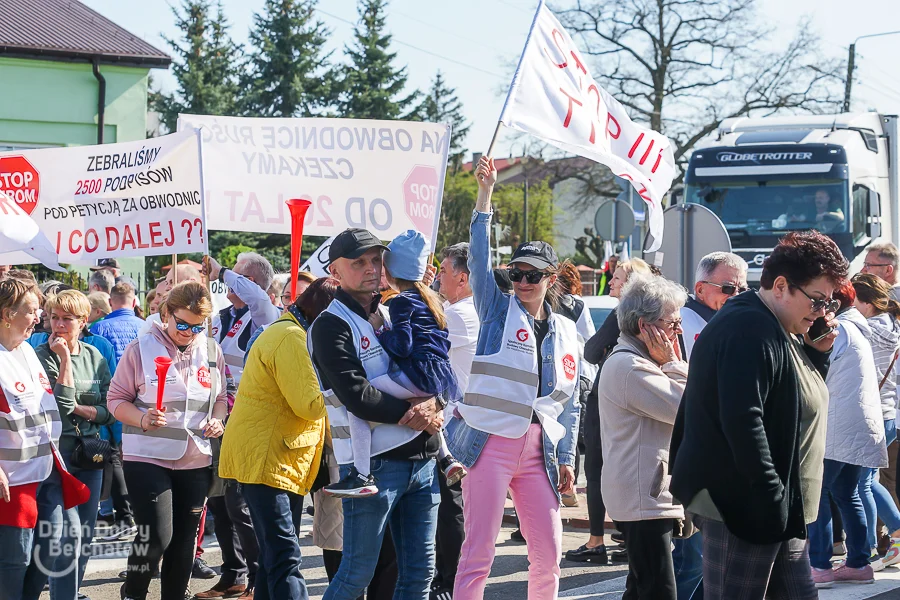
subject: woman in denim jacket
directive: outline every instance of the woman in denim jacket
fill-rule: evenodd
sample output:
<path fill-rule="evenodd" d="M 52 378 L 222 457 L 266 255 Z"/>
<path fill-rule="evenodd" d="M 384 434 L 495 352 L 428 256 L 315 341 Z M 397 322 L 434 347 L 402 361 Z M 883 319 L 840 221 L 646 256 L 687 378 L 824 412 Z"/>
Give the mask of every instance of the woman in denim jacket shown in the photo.
<path fill-rule="evenodd" d="M 526 242 L 517 248 L 507 269 L 513 284 L 513 295 L 504 293 L 497 287 L 490 265 L 489 233 L 491 217 L 490 197 L 497 175 L 492 159 L 482 158 L 476 171 L 479 187 L 478 199 L 472 221 L 469 262 L 470 278 L 481 328 L 467 392 L 448 427 L 451 451 L 470 471 L 463 483 L 465 534 L 454 591 L 455 599 L 481 599 L 494 557 L 496 537 L 501 527 L 507 490 L 511 491 L 528 548 L 529 568 L 528 598 L 532 600 L 556 599 L 559 585 L 562 532 L 560 513 L 560 493 L 573 493 L 575 452 L 580 409 L 577 394 L 581 353 L 574 322 L 553 312 L 553 285 L 557 279 L 558 259 L 552 247 L 544 242 Z"/>

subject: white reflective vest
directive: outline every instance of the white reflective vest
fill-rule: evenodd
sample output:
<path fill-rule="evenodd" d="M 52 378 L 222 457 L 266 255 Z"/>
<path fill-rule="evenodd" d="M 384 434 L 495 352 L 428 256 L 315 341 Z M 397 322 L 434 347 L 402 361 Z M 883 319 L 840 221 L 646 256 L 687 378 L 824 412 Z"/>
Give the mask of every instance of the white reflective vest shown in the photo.
<path fill-rule="evenodd" d="M 244 315 L 235 321 L 228 332 L 220 338 L 221 319 L 217 313 L 214 317 L 212 323 L 212 333 L 222 349 L 224 360 L 230 371 L 236 386 L 239 385 L 244 366 L 246 352 L 239 347 L 239 340 L 246 329 L 252 323 L 249 309 Z"/>
<path fill-rule="evenodd" d="M 538 397 L 540 383 L 538 369 L 539 350 L 536 346 L 534 331 L 526 313 L 519 305 L 514 296 L 510 296 L 503 334 L 502 345 L 498 352 L 490 355 L 475 355 L 469 384 L 462 403 L 456 408 L 468 425 L 475 429 L 513 439 L 523 436 L 531 423 L 532 413 L 536 413 L 546 434 L 555 446 L 567 433 L 558 419 L 578 386 L 578 367 L 581 355 L 575 324 L 561 315 L 551 314 L 548 337 L 551 344 L 554 373 L 544 375 L 552 389 L 549 395 Z"/>
<path fill-rule="evenodd" d="M 141 427 L 125 425 L 123 429 L 123 453 L 132 456 L 164 460 L 177 460 L 184 456 L 190 438 L 204 454 L 212 455 L 210 442 L 202 436 L 202 431 L 208 419 L 211 404 L 212 375 L 208 367 L 208 353 L 206 339 L 204 334 L 201 339 L 195 340 L 187 385 L 173 364 L 167 372 L 163 394 L 163 404 L 166 409 L 166 426 L 152 431 L 143 431 Z M 156 405 L 158 379 L 155 370 L 154 359 L 159 356 L 169 356 L 168 351 L 151 333 L 139 338 L 139 346 L 145 381 L 145 392 L 137 397 L 134 405 L 145 412 Z"/>
<path fill-rule="evenodd" d="M 23 342 L 13 353 L 0 346 L 0 390 L 6 402 L 0 401 L 0 406 L 8 405 L 9 412 L 0 411 L 0 466 L 7 475 L 10 485 L 14 486 L 44 481 L 53 470 L 53 454 L 60 438 L 62 427 L 57 403 L 47 376 L 34 350 L 27 342 Z M 26 360 L 27 368 L 15 357 L 14 352 L 22 352 Z"/>
<path fill-rule="evenodd" d="M 381 345 L 371 324 L 362 318 L 338 300 L 333 300 L 326 311 L 339 317 L 350 326 L 356 351 L 361 361 L 369 383 L 377 389 L 400 399 L 408 399 L 414 397 L 411 392 L 391 379 L 389 372 L 391 364 L 390 357 Z M 335 457 L 339 464 L 353 463 L 353 452 L 351 443 L 348 412 L 331 389 L 325 389 L 319 380 L 326 406 Z M 421 433 L 403 425 L 370 422 L 371 432 L 371 457 L 409 443 Z M 379 307 L 387 327 L 390 326 L 389 314 L 384 307 Z M 308 336 L 310 356 L 313 356 L 312 335 Z"/>
<path fill-rule="evenodd" d="M 689 362 L 693 347 L 700 334 L 707 324 L 707 321 L 695 311 L 687 307 L 682 307 L 680 311 L 683 332 L 682 337 L 686 354 L 683 358 L 685 362 Z"/>

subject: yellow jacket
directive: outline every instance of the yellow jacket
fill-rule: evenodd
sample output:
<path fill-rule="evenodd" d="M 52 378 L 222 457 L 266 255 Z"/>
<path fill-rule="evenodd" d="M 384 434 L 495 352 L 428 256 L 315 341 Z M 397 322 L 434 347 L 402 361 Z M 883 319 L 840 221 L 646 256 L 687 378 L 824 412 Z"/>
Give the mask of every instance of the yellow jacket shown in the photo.
<path fill-rule="evenodd" d="M 234 479 L 242 483 L 265 485 L 302 495 L 309 493 L 319 468 L 326 429 L 324 402 L 308 351 L 306 332 L 288 311 L 283 316 L 264 331 L 253 344 L 244 369 L 233 410 L 228 420 L 221 450 L 219 473 L 222 478 Z"/>

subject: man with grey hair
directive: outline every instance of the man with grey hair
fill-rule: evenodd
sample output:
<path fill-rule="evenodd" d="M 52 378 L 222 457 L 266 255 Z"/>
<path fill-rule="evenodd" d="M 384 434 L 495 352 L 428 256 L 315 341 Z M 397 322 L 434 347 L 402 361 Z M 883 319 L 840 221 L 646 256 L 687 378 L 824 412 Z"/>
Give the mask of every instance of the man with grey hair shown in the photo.
<path fill-rule="evenodd" d="M 108 294 L 111 292 L 115 284 L 115 279 L 111 272 L 105 269 L 92 272 L 92 273 L 89 279 L 89 293 L 94 292 L 102 292 Z"/>
<path fill-rule="evenodd" d="M 683 347 L 685 351 L 685 360 L 689 360 L 694 343 L 707 323 L 728 299 L 748 289 L 747 284 L 748 264 L 736 254 L 724 252 L 713 252 L 700 259 L 695 275 L 694 294 L 690 296 L 681 313 L 683 321 Z"/>
<path fill-rule="evenodd" d="M 474 303 L 472 290 L 469 281 L 469 242 L 462 242 L 444 248 L 441 252 L 441 263 L 437 277 L 440 292 L 446 300 L 444 307 L 450 344 L 449 356 L 452 368 L 458 379 L 460 391 L 464 393 L 467 387 L 475 354 L 480 327 L 480 323 Z M 452 596 L 464 535 L 463 504 L 461 482 L 447 487 L 445 478 L 439 468 L 438 472 L 441 500 L 438 511 L 436 546 L 436 571 L 430 596 L 432 600 L 442 600 Z M 447 417 L 446 426 L 453 417 L 453 406 L 449 405 L 444 412 Z"/>
<path fill-rule="evenodd" d="M 867 248 L 867 252 L 861 272 L 872 274 L 880 278 L 892 286 L 891 296 L 896 300 L 900 300 L 900 282 L 898 282 L 898 271 L 900 271 L 900 252 L 893 243 L 880 243 L 871 245 Z"/>

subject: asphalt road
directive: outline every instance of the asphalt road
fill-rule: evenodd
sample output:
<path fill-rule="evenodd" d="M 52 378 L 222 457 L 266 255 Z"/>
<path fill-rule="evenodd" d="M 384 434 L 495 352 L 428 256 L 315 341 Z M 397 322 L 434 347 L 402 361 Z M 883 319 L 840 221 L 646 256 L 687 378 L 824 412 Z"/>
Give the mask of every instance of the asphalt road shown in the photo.
<path fill-rule="evenodd" d="M 624 565 L 600 566 L 563 561 L 560 597 L 572 600 L 619 600 L 623 591 L 627 569 Z M 505 525 L 497 539 L 496 556 L 485 595 L 485 600 L 527 599 L 527 574 L 528 564 L 525 545 L 509 540 L 513 527 Z M 110 555 L 102 559 L 92 558 L 88 565 L 88 570 L 82 591 L 93 600 L 119 600 L 120 579 L 116 575 L 125 568 L 126 544 L 114 545 L 97 545 Z M 878 574 L 875 585 L 841 586 L 819 592 L 821 600 L 900 600 L 900 569 L 890 568 Z M 303 573 L 306 578 L 311 600 L 320 599 L 328 584 L 320 550 L 312 544 L 310 534 L 311 518 L 306 517 L 300 537 L 303 555 Z M 586 540 L 588 533 L 581 531 L 565 531 L 563 538 L 563 550 L 575 549 Z M 220 554 L 214 536 L 207 539 L 206 561 L 213 567 L 220 565 Z M 217 580 L 193 580 L 190 587 L 195 593 L 207 589 Z M 159 599 L 159 582 L 153 581 L 150 598 Z M 49 600 L 49 595 L 45 592 L 41 598 Z"/>

